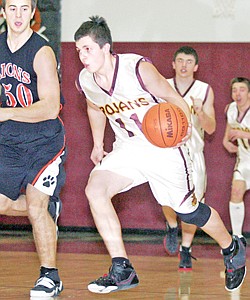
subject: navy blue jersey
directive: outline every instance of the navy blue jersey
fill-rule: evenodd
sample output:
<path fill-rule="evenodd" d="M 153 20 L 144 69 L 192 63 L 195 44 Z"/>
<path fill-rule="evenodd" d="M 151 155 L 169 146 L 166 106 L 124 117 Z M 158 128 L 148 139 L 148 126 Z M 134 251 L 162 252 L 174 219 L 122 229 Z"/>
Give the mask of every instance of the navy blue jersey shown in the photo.
<path fill-rule="evenodd" d="M 65 179 L 65 175 L 63 169 L 63 165 L 65 158 L 65 137 L 64 128 L 60 118 L 33 123 L 8 120 L 0 123 L 0 194 L 3 194 L 15 201 L 19 196 L 21 191 L 31 184 L 39 190 L 44 193 L 57 198 Z M 12 53 L 7 44 L 7 33 L 5 32 L 0 35 L 0 75 L 2 110 L 8 107 L 28 107 L 38 101 L 40 101 L 37 88 L 37 75 L 33 67 L 34 59 L 37 53 L 40 49 L 49 44 L 40 36 L 34 32 L 26 43 L 19 49 Z M 53 182 L 49 185 L 47 178 L 53 178 Z"/>
<path fill-rule="evenodd" d="M 2 94 L 1 99 L 2 103 L 2 107 L 27 107 L 39 100 L 37 88 L 37 76 L 34 70 L 33 65 L 34 57 L 41 47 L 48 45 L 47 41 L 36 33 L 34 32 L 27 42 L 19 49 L 12 53 L 7 44 L 7 32 L 5 32 L 0 35 L 0 83 L 2 86 Z"/>

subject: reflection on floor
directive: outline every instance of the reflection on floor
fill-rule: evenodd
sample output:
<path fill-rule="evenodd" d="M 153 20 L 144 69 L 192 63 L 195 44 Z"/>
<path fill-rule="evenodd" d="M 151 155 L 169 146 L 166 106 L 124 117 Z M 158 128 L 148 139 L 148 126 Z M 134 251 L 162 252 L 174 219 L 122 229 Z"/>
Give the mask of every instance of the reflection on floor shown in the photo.
<path fill-rule="evenodd" d="M 210 238 L 198 232 L 194 240 L 192 254 L 198 259 L 193 264 L 193 272 L 178 272 L 178 257 L 170 257 L 166 254 L 162 243 L 164 235 L 164 231 L 126 231 L 123 236 L 128 254 L 140 278 L 140 284 L 137 288 L 100 296 L 89 292 L 87 288 L 88 283 L 108 270 L 110 263 L 110 258 L 98 233 L 92 229 L 61 228 L 58 243 L 58 253 L 57 258 L 60 275 L 63 280 L 65 288 L 58 300 L 80 300 L 84 299 L 89 300 L 136 300 L 235 300 L 250 299 L 250 290 L 248 273 L 241 289 L 231 293 L 227 292 L 224 287 L 225 276 L 223 258 L 220 253 L 220 247 Z M 29 300 L 29 290 L 33 285 L 39 270 L 39 262 L 35 249 L 31 230 L 24 230 L 12 228 L 3 230 L 0 226 L 0 261 L 1 265 L 0 282 L 0 299 L 7 300 Z M 247 260 L 247 268 L 250 267 Z"/>

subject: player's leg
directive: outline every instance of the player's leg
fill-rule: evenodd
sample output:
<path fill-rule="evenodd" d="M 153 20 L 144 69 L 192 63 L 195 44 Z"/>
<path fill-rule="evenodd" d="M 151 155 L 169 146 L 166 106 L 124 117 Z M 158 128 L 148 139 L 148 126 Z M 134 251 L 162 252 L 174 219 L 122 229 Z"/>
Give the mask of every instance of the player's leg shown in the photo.
<path fill-rule="evenodd" d="M 4 195 L 1 194 L 0 197 L 0 213 L 1 215 L 14 216 L 28 216 L 27 210 L 26 197 L 25 195 L 20 195 L 17 200 L 14 201 Z"/>
<path fill-rule="evenodd" d="M 91 211 L 96 225 L 99 232 L 102 237 L 111 257 L 118 256 L 123 257 L 127 257 L 127 256 L 122 239 L 121 232 L 121 227 L 120 222 L 111 201 L 112 197 L 117 194 L 123 189 L 130 184 L 131 184 L 132 180 L 128 178 L 120 176 L 117 174 L 107 171 L 102 170 L 92 172 L 87 185 L 86 190 L 86 195 L 89 201 Z"/>
<path fill-rule="evenodd" d="M 62 202 L 60 198 L 61 197 L 57 197 L 51 196 L 50 199 L 48 206 L 48 210 L 53 220 L 56 225 L 56 229 L 57 239 L 59 235 L 59 231 L 57 223 L 62 210 Z"/>
<path fill-rule="evenodd" d="M 184 222 L 181 222 L 181 224 L 182 232 L 185 233 L 185 238 L 182 239 L 182 241 L 181 245 L 184 247 L 190 248 L 193 241 L 193 238 L 197 228 L 197 226 L 192 224 L 188 224 Z"/>
<path fill-rule="evenodd" d="M 214 239 L 219 244 L 222 249 L 224 249 L 228 247 L 232 241 L 232 237 L 231 236 L 228 232 L 217 211 L 210 207 L 211 212 L 210 217 L 209 217 L 207 222 L 202 226 L 201 225 L 201 229 Z M 202 205 L 202 203 L 199 204 Z"/>
<path fill-rule="evenodd" d="M 182 236 L 182 242 L 180 246 L 180 255 L 179 270 L 182 271 L 191 271 L 192 269 L 192 258 L 197 259 L 191 255 L 192 251 L 191 247 L 193 240 L 197 227 L 197 226 L 192 224 L 188 224 L 184 222 L 181 222 Z"/>
<path fill-rule="evenodd" d="M 28 212 L 28 216 L 30 221 L 32 225 L 33 234 L 37 251 L 39 258 L 41 267 L 40 272 L 40 276 L 36 283 L 34 288 L 30 292 L 30 297 L 37 297 L 56 296 L 61 292 L 63 288 L 61 280 L 60 280 L 56 266 L 57 239 L 56 232 L 56 225 L 48 211 L 48 205 L 50 198 L 50 196 L 43 193 L 31 185 L 29 184 L 26 190 L 26 196 Z"/>
<path fill-rule="evenodd" d="M 26 195 L 28 211 L 28 216 L 30 221 L 32 225 L 33 232 L 37 249 L 42 265 L 46 267 L 55 267 L 56 261 L 56 256 L 55 252 L 56 248 L 55 230 L 55 224 L 47 210 L 50 196 L 45 194 L 38 190 L 30 184 L 27 186 Z"/>
<path fill-rule="evenodd" d="M 217 211 L 206 205 L 200 202 L 198 208 L 194 212 L 187 214 L 182 214 L 178 213 L 179 217 L 184 221 L 188 223 L 194 224 L 200 228 L 214 239 L 215 239 L 222 249 L 222 252 L 224 256 L 224 263 L 226 268 L 225 273 L 226 289 L 230 291 L 236 290 L 240 287 L 243 282 L 246 272 L 246 249 L 244 244 L 240 238 L 236 237 L 232 238 L 228 232 Z"/>
<path fill-rule="evenodd" d="M 14 201 L 4 195 L 0 195 L 0 213 L 1 215 L 14 216 L 28 216 L 26 199 L 26 195 L 25 194 L 21 194 L 18 198 L 18 199 Z M 51 216 L 55 223 L 56 224 L 62 209 L 62 203 L 60 199 L 56 200 L 58 201 L 53 201 L 52 198 L 54 197 L 50 197 L 49 205 L 48 206 L 48 210 Z"/>
<path fill-rule="evenodd" d="M 178 252 L 179 247 L 178 238 L 178 227 L 177 216 L 174 210 L 171 208 L 167 206 L 162 206 L 162 208 L 166 221 L 166 234 L 163 241 L 163 244 L 166 251 L 169 255 L 176 255 Z"/>
<path fill-rule="evenodd" d="M 120 289 L 126 289 L 134 287 L 139 283 L 138 278 L 130 262 L 129 262 L 122 238 L 122 234 L 120 222 L 113 206 L 111 199 L 115 195 L 131 184 L 132 180 L 128 178 L 109 171 L 99 170 L 91 173 L 86 189 L 86 195 L 89 201 L 91 211 L 97 228 L 112 259 L 112 265 L 107 276 L 105 277 L 101 277 L 88 285 L 88 289 L 92 292 L 97 293 L 108 293 Z"/>
<path fill-rule="evenodd" d="M 238 289 L 243 282 L 246 274 L 246 251 L 245 242 L 235 235 L 233 240 L 232 240 L 221 219 L 219 215 L 216 211 L 212 209 L 211 217 L 207 223 L 201 228 L 208 234 L 218 242 L 222 249 L 222 252 L 224 256 L 224 263 L 226 268 L 225 273 L 226 284 L 225 287 L 228 291 L 232 291 Z M 228 247 L 228 245 L 231 240 L 231 242 Z"/>
<path fill-rule="evenodd" d="M 154 176 L 149 182 L 152 191 L 159 204 L 171 206 L 175 210 L 182 221 L 189 224 L 193 224 L 201 228 L 208 234 L 218 242 L 222 249 L 224 257 L 224 261 L 226 268 L 226 289 L 231 291 L 239 288 L 243 281 L 246 273 L 245 262 L 246 264 L 246 249 L 242 242 L 239 238 L 232 239 L 218 213 L 205 204 L 198 202 L 194 192 L 194 186 L 192 180 L 192 173 L 190 157 L 185 147 L 179 149 L 181 155 L 178 160 L 178 152 L 168 152 L 167 166 L 164 168 L 163 163 L 164 159 L 160 160 L 162 169 L 161 176 L 161 180 L 155 180 Z M 158 155 L 156 159 L 160 159 Z"/>
<path fill-rule="evenodd" d="M 192 248 L 191 248 L 197 227 L 197 226 L 192 224 L 188 224 L 184 222 L 181 222 L 181 227 L 182 237 L 180 249 L 180 256 L 179 271 L 192 271 L 192 258 L 195 259 L 192 255 Z M 198 201 L 204 203 L 205 199 L 205 196 L 207 181 L 206 169 L 204 155 L 202 151 L 197 152 L 191 156 L 192 158 L 193 176 L 193 180 L 195 187 L 195 195 Z"/>
<path fill-rule="evenodd" d="M 229 208 L 230 216 L 232 231 L 233 235 L 242 236 L 242 229 L 244 221 L 245 215 L 245 207 L 243 199 L 246 189 L 246 185 L 245 181 L 241 180 L 233 180 L 232 183 L 231 194 L 231 198 L 229 204 Z"/>
<path fill-rule="evenodd" d="M 27 210 L 26 199 L 25 195 L 20 195 L 20 190 L 22 190 L 22 183 L 24 179 L 26 171 L 25 166 L 27 165 L 19 162 L 17 159 L 19 157 L 22 159 L 24 155 L 21 150 L 17 153 L 16 149 L 8 145 L 1 141 L 0 146 L 0 158 L 1 156 L 0 165 L 0 215 L 17 216 L 27 216 Z M 4 138 L 0 134 L 0 137 L 0 138 Z"/>
<path fill-rule="evenodd" d="M 1 215 L 14 216 L 28 216 L 27 207 L 26 196 L 25 194 L 21 194 L 18 198 L 18 199 L 14 201 L 4 195 L 0 194 L 0 213 Z M 48 206 L 48 210 L 55 224 L 57 224 L 57 221 L 62 209 L 62 203 L 60 199 L 57 200 L 59 201 L 54 201 L 50 199 L 54 197 L 50 197 L 49 205 Z"/>
<path fill-rule="evenodd" d="M 63 166 L 65 159 L 64 136 L 62 131 L 58 136 L 58 138 L 53 140 L 54 144 L 52 143 L 48 144 L 45 138 L 45 144 L 42 145 L 34 156 L 32 168 L 27 171 L 26 182 L 28 182 L 26 189 L 26 196 L 29 218 L 32 225 L 34 238 L 41 265 L 39 279 L 36 281 L 35 286 L 30 292 L 31 297 L 40 297 L 57 296 L 63 289 L 63 285 L 58 274 L 58 270 L 56 267 L 57 241 L 57 226 L 56 222 L 60 212 L 60 201 L 59 196 L 61 188 L 64 184 L 65 180 L 65 174 Z M 50 159 L 54 156 L 54 160 Z M 52 162 L 48 165 L 48 161 Z M 36 175 L 40 173 L 40 177 Z"/>

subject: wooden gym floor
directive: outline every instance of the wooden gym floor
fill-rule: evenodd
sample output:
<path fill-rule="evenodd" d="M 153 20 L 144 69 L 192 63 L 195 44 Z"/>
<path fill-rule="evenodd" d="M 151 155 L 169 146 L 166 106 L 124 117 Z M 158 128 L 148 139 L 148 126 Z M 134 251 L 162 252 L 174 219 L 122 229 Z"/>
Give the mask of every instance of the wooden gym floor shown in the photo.
<path fill-rule="evenodd" d="M 206 236 L 195 236 L 193 248 L 193 255 L 198 259 L 193 261 L 193 272 L 178 272 L 178 257 L 170 257 L 166 255 L 162 244 L 163 234 L 124 234 L 127 252 L 139 276 L 140 282 L 139 286 L 130 290 L 101 295 L 88 292 L 87 287 L 88 283 L 107 272 L 110 265 L 110 259 L 98 234 L 91 232 L 65 232 L 60 233 L 58 244 L 58 267 L 60 271 L 60 276 L 64 284 L 64 290 L 59 297 L 51 299 L 62 300 L 70 299 L 93 300 L 111 300 L 115 299 L 124 300 L 136 299 L 145 300 L 173 300 L 177 299 L 188 300 L 235 300 L 250 299 L 250 287 L 249 282 L 250 274 L 247 274 L 244 283 L 239 291 L 232 293 L 226 291 L 224 287 L 224 266 L 219 246 Z M 21 300 L 29 299 L 29 291 L 39 274 L 39 263 L 30 231 L 19 231 L 5 230 L 0 232 L 0 299 Z M 250 264 L 247 262 L 248 270 Z M 249 248 L 247 252 L 249 257 Z"/>

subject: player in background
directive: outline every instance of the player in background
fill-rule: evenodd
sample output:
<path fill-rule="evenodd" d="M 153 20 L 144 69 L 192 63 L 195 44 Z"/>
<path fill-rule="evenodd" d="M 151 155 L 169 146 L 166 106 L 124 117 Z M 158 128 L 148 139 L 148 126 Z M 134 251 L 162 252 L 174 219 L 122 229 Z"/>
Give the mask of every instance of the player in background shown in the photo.
<path fill-rule="evenodd" d="M 185 144 L 175 148 L 162 148 L 154 146 L 147 141 L 141 130 L 141 123 L 145 114 L 149 108 L 163 101 L 168 101 L 181 107 L 190 121 L 190 111 L 185 101 L 176 93 L 148 59 L 136 54 L 113 54 L 111 32 L 105 20 L 98 16 L 93 16 L 79 27 L 74 36 L 79 57 L 84 67 L 79 75 L 78 84 L 86 98 L 88 115 L 94 143 L 91 158 L 95 166 L 91 172 L 88 183 L 85 190 L 96 226 L 103 239 L 112 261 L 108 274 L 101 277 L 89 283 L 88 290 L 95 293 L 104 293 L 136 287 L 139 283 L 139 278 L 127 255 L 122 237 L 121 225 L 111 199 L 117 194 L 128 190 L 143 183 L 148 182 L 155 197 L 159 204 L 172 207 L 183 221 L 197 225 L 217 241 L 222 249 L 226 271 L 226 289 L 231 291 L 239 288 L 243 281 L 246 271 L 245 266 L 246 250 L 240 239 L 231 237 L 218 214 L 214 209 L 196 200 L 192 178 L 191 161 Z M 115 134 L 115 141 L 113 145 L 113 150 L 109 153 L 105 152 L 104 143 L 105 126 L 107 118 Z"/>
<path fill-rule="evenodd" d="M 195 188 L 195 193 L 197 200 L 204 203 L 207 179 L 204 155 L 204 133 L 211 134 L 216 130 L 216 124 L 214 106 L 214 92 L 210 85 L 195 78 L 195 73 L 198 69 L 198 65 L 199 59 L 196 50 L 189 46 L 183 46 L 177 50 L 174 54 L 172 65 L 175 72 L 175 77 L 167 80 L 172 87 L 181 95 L 188 105 L 191 113 L 192 133 L 191 137 L 187 142 L 192 162 L 193 172 L 193 180 Z M 192 270 L 191 249 L 192 242 L 196 231 L 197 226 L 181 222 L 182 238 L 180 249 L 180 257 L 179 270 Z M 164 246 L 169 255 L 176 255 L 179 249 L 178 240 L 178 221 L 176 213 L 169 207 L 163 206 L 163 211 L 167 221 L 167 231 L 164 240 Z"/>
<path fill-rule="evenodd" d="M 56 222 L 60 212 L 61 204 L 59 197 L 60 190 L 65 180 L 65 174 L 63 168 L 63 164 L 65 157 L 65 139 L 64 128 L 58 116 L 60 109 L 60 89 L 55 54 L 46 41 L 31 29 L 30 22 L 35 12 L 36 0 L 2 0 L 2 12 L 7 24 L 7 30 L 0 35 L 0 82 L 2 89 L 1 93 L 0 128 L 0 214 L 11 216 L 28 216 L 32 226 L 34 239 L 40 263 L 40 276 L 30 292 L 30 296 L 40 298 L 59 295 L 63 288 L 62 281 L 60 280 L 56 266 L 57 232 Z"/>
<path fill-rule="evenodd" d="M 250 147 L 249 143 L 250 137 L 250 82 L 248 78 L 241 77 L 237 77 L 231 80 L 231 94 L 233 102 L 226 106 L 227 123 L 223 140 L 223 144 L 226 150 L 230 153 L 236 154 L 236 162 L 233 173 L 231 192 L 231 196 L 229 204 L 229 208 L 231 224 L 233 234 L 242 237 L 242 229 L 244 221 L 245 213 L 244 196 L 246 191 L 250 189 Z"/>

